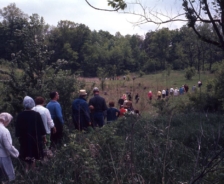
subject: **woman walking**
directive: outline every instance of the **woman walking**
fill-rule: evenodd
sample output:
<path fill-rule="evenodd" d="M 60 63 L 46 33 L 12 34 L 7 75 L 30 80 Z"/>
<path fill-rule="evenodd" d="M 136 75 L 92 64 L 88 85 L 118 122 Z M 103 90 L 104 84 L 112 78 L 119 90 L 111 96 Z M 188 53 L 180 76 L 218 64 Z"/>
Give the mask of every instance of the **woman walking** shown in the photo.
<path fill-rule="evenodd" d="M 41 116 L 38 112 L 33 111 L 32 109 L 35 105 L 34 101 L 31 97 L 27 96 L 26 96 L 23 101 L 23 105 L 25 109 L 25 110 L 18 115 L 16 123 L 16 135 L 19 139 L 20 147 L 20 159 L 22 159 L 26 164 L 26 172 L 27 172 L 31 169 L 35 169 L 35 161 L 43 158 L 43 142 L 46 143 L 46 136 L 45 138 L 46 133 Z"/>
<path fill-rule="evenodd" d="M 13 118 L 10 113 L 1 113 L 0 116 L 0 178 L 3 178 L 8 180 L 9 181 L 15 180 L 15 174 L 10 155 L 16 158 L 19 156 L 19 152 L 18 151 L 12 144 L 12 140 L 11 135 L 8 129 L 6 128 Z"/>

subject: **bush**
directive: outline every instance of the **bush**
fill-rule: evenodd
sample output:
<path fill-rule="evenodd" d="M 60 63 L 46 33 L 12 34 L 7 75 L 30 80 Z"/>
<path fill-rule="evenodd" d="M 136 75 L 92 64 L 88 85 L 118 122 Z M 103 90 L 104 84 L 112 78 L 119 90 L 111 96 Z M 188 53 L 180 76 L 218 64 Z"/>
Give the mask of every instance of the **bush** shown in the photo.
<path fill-rule="evenodd" d="M 117 183 L 150 183 L 158 184 L 163 183 L 182 183 L 192 181 L 189 183 L 210 183 L 215 176 L 222 184 L 222 165 L 224 154 L 219 154 L 223 149 L 224 135 L 218 133 L 223 129 L 224 120 L 221 115 L 209 114 L 206 116 L 200 113 L 192 113 L 188 114 L 176 114 L 172 116 L 144 117 L 140 118 L 130 115 L 115 122 L 107 125 L 102 128 L 88 133 L 74 131 L 70 128 L 66 128 L 67 139 L 65 139 L 61 149 L 56 152 L 55 157 L 45 163 L 39 163 L 38 171 L 25 175 L 20 160 L 14 160 L 14 164 L 16 169 L 16 179 L 15 183 L 47 183 L 86 183 L 94 184 Z M 205 168 L 208 172 L 203 174 Z M 216 168 L 215 173 L 211 168 Z M 196 168 L 197 172 L 194 172 Z"/>
<path fill-rule="evenodd" d="M 141 77 L 146 74 L 144 72 L 140 70 L 139 73 L 139 77 Z"/>

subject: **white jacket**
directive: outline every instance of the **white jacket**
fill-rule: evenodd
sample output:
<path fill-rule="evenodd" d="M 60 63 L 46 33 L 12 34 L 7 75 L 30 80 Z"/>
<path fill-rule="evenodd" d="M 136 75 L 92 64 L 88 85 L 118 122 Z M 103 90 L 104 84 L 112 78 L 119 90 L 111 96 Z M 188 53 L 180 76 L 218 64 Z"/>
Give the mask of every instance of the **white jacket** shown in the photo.
<path fill-rule="evenodd" d="M 11 135 L 8 129 L 1 123 L 0 124 L 0 157 L 7 157 L 11 155 L 12 156 L 17 158 L 19 156 L 19 152 L 18 151 L 12 144 L 12 140 Z"/>
<path fill-rule="evenodd" d="M 48 109 L 42 106 L 42 105 L 38 105 L 34 107 L 33 107 L 32 111 L 33 110 L 40 113 L 40 114 L 42 118 L 43 123 L 47 134 L 50 134 L 51 132 L 51 128 L 55 127 L 54 126 L 54 123 L 51 117 L 51 115 Z"/>

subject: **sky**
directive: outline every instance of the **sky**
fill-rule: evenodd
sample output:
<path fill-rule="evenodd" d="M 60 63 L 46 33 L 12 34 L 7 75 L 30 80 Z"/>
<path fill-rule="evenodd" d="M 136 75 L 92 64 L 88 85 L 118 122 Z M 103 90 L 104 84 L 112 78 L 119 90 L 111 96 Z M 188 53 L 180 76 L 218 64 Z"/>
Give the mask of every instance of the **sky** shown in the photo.
<path fill-rule="evenodd" d="M 18 8 L 22 10 L 26 14 L 31 15 L 34 13 L 36 13 L 44 18 L 45 22 L 51 25 L 56 26 L 60 20 L 68 20 L 76 23 L 80 23 L 84 24 L 92 30 L 100 31 L 99 30 L 107 31 L 114 35 L 116 32 L 120 32 L 123 36 L 128 34 L 132 35 L 137 34 L 143 36 L 148 32 L 158 29 L 157 25 L 151 23 L 147 23 L 140 26 L 133 26 L 131 22 L 135 22 L 140 18 L 137 16 L 114 12 L 99 11 L 92 8 L 83 0 L 12 0 L 2 0 L 0 3 L 0 9 L 1 9 L 7 6 L 11 3 L 15 3 Z M 177 3 L 179 0 L 140 0 L 142 4 L 148 7 L 165 12 L 170 15 L 170 14 L 174 14 L 178 11 L 182 9 L 181 4 Z M 108 9 L 107 0 L 88 0 L 94 6 L 100 8 Z M 159 27 L 159 29 L 163 27 L 167 27 L 170 29 L 176 29 L 181 27 L 184 23 L 178 22 L 173 23 L 165 24 Z M 129 4 L 126 11 L 131 11 L 140 12 L 140 9 L 137 7 Z"/>

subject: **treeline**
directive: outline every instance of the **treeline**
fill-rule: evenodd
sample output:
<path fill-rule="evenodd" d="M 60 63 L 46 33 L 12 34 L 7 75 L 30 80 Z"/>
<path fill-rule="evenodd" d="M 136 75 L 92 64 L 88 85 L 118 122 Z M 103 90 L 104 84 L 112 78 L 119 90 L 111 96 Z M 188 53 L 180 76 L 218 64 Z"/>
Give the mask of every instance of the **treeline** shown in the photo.
<path fill-rule="evenodd" d="M 118 32 L 114 35 L 102 30 L 98 31 L 91 31 L 87 25 L 79 24 L 66 20 L 59 21 L 56 27 L 51 26 L 45 23 L 43 18 L 36 14 L 29 16 L 25 14 L 13 3 L 0 10 L 0 16 L 2 20 L 0 23 L 0 54 L 1 62 L 12 60 L 13 55 L 20 51 L 23 52 L 27 46 L 22 38 L 27 37 L 27 30 L 33 30 L 34 26 L 37 31 L 29 33 L 30 42 L 36 42 L 40 40 L 44 40 L 45 46 L 45 50 L 54 52 L 47 61 L 49 65 L 57 62 L 58 60 L 63 61 L 67 61 L 67 65 L 61 68 L 65 70 L 70 70 L 74 73 L 79 73 L 84 76 L 96 76 L 103 75 L 112 76 L 121 75 L 130 72 L 141 72 L 146 73 L 155 72 L 161 70 L 180 70 L 192 67 L 198 70 L 207 70 L 214 71 L 214 63 L 221 62 L 223 57 L 223 53 L 220 49 L 199 40 L 193 31 L 186 26 L 181 27 L 180 29 L 172 30 L 168 28 L 164 28 L 154 31 L 149 31 L 145 36 L 133 35 L 122 35 Z M 211 37 L 215 37 L 212 27 L 202 24 L 198 25 L 201 33 Z"/>

